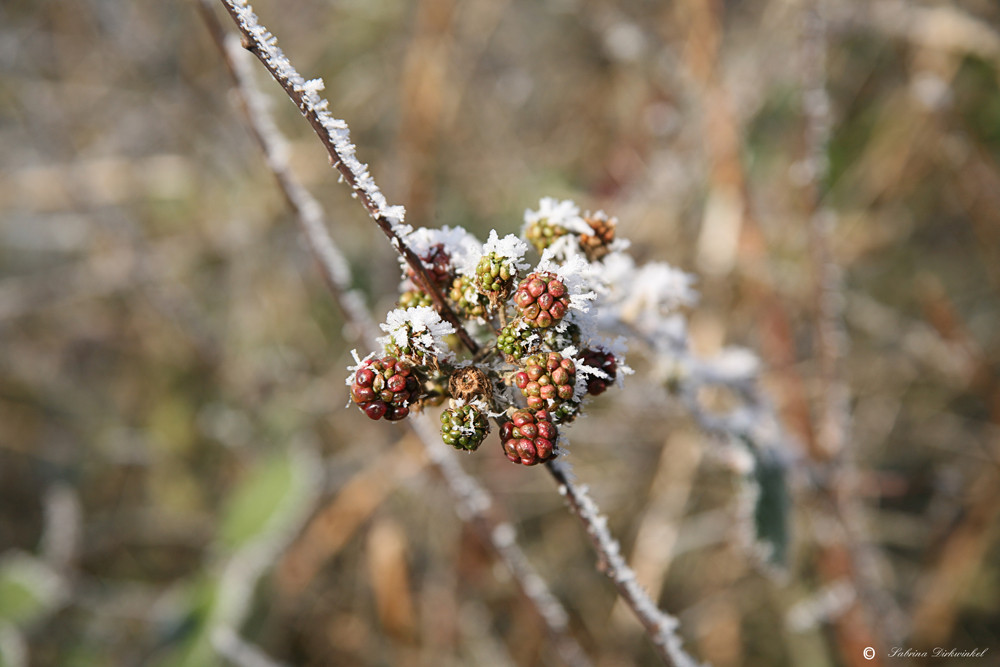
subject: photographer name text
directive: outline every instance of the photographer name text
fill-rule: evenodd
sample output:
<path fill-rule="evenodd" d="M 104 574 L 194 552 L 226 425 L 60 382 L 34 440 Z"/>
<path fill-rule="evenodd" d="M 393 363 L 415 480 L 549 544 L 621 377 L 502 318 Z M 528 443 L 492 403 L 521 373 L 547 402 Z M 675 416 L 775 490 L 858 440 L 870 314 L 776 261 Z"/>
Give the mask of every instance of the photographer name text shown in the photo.
<path fill-rule="evenodd" d="M 888 657 L 913 658 L 949 658 L 958 657 L 979 658 L 984 657 L 989 649 L 985 648 L 981 650 L 977 649 L 969 649 L 963 650 L 955 648 L 948 649 L 940 647 L 927 651 L 917 650 L 910 648 L 893 647 L 888 653 Z"/>

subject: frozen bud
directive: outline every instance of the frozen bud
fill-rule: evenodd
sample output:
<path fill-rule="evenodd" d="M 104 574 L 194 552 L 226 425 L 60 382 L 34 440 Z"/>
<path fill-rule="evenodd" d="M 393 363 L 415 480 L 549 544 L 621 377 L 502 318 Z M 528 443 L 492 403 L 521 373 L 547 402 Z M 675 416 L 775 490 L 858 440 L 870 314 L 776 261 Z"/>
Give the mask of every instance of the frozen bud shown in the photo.
<path fill-rule="evenodd" d="M 597 350 L 587 349 L 582 352 L 580 359 L 582 364 L 595 368 L 607 374 L 607 378 L 591 375 L 587 381 L 587 392 L 592 395 L 598 395 L 604 392 L 611 383 L 616 379 L 617 371 L 617 362 L 613 353 Z"/>

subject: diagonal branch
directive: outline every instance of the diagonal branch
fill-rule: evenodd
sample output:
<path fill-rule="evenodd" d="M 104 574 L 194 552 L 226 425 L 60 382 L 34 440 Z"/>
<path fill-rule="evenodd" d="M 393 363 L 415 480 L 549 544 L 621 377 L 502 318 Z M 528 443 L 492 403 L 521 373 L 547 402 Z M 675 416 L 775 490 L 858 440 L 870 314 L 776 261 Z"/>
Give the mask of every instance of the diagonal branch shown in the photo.
<path fill-rule="evenodd" d="M 649 636 L 665 664 L 672 667 L 698 667 L 699 663 L 684 650 L 681 639 L 678 635 L 679 621 L 674 617 L 660 610 L 638 581 L 634 572 L 626 563 L 619 544 L 612 536 L 607 526 L 607 518 L 601 515 L 599 508 L 590 496 L 586 487 L 573 483 L 565 466 L 555 459 L 547 463 L 547 468 L 559 486 L 559 491 L 566 499 L 569 509 L 584 523 L 593 546 L 599 557 L 598 568 L 612 580 L 622 599 L 633 611 Z"/>
<path fill-rule="evenodd" d="M 324 87 L 321 79 L 305 80 L 293 66 L 277 45 L 275 37 L 261 24 L 245 0 L 222 0 L 226 9 L 235 21 L 240 32 L 243 46 L 257 57 L 299 109 L 323 144 L 329 154 L 331 163 L 339 172 L 371 217 L 414 273 L 421 288 L 431 296 L 435 307 L 443 319 L 452 324 L 464 346 L 474 355 L 479 349 L 478 344 L 472 339 L 430 278 L 421 260 L 405 242 L 404 237 L 411 229 L 403 223 L 405 212 L 402 206 L 390 206 L 371 176 L 366 165 L 359 161 L 346 122 L 336 118 L 327 110 L 328 102 L 318 94 Z"/>
<path fill-rule="evenodd" d="M 321 205 L 292 173 L 287 158 L 289 148 L 285 139 L 276 126 L 267 109 L 267 103 L 253 82 L 247 58 L 240 57 L 242 50 L 235 37 L 226 33 L 207 0 L 199 0 L 197 6 L 210 33 L 234 82 L 249 122 L 248 127 L 263 152 L 267 166 L 273 174 L 297 221 L 332 293 L 359 337 L 373 341 L 381 334 L 368 309 L 360 292 L 352 289 L 349 264 L 326 230 L 325 216 Z"/>

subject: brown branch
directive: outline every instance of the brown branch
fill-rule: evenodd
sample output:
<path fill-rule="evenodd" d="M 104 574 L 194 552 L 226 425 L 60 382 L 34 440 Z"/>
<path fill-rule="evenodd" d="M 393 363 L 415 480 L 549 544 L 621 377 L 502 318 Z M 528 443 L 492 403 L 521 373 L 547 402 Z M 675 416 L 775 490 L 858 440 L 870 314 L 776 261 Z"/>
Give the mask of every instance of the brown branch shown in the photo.
<path fill-rule="evenodd" d="M 429 294 L 436 309 L 444 320 L 451 324 L 465 347 L 474 354 L 480 349 L 435 286 L 421 260 L 406 243 L 403 237 L 408 229 L 401 223 L 404 213 L 400 207 L 390 207 L 368 173 L 366 165 L 361 164 L 355 156 L 346 123 L 333 117 L 326 109 L 328 103 L 316 93 L 322 88 L 320 80 L 306 81 L 294 68 L 276 45 L 274 37 L 258 21 L 249 6 L 239 0 L 221 0 L 237 25 L 244 48 L 254 54 L 297 106 L 327 150 L 332 165 L 340 174 L 369 214 L 413 272 L 419 287 Z"/>

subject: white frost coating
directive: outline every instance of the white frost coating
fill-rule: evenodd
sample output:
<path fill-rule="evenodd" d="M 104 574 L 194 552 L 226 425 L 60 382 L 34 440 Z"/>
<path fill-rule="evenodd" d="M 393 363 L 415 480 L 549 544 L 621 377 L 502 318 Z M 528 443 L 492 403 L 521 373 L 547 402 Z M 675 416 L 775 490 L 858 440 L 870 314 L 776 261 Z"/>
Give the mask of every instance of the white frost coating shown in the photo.
<path fill-rule="evenodd" d="M 349 386 L 354 383 L 357 371 L 363 367 L 368 360 L 376 356 L 374 351 L 370 353 L 363 358 L 359 357 L 356 349 L 352 349 L 351 354 L 355 362 L 355 365 L 349 365 L 348 368 L 349 373 L 345 380 L 345 384 Z"/>
<path fill-rule="evenodd" d="M 697 293 L 693 288 L 694 277 L 663 262 L 654 262 L 637 267 L 628 255 L 612 255 L 607 258 L 604 267 L 604 276 L 611 288 L 605 300 L 625 321 L 634 321 L 645 316 L 662 316 L 682 306 L 694 304 L 697 300 Z"/>
<path fill-rule="evenodd" d="M 760 360 L 755 354 L 745 348 L 729 347 L 721 350 L 712 357 L 697 360 L 691 372 L 697 375 L 700 381 L 706 384 L 723 385 L 736 385 L 750 383 L 755 380 L 760 370 Z"/>
<path fill-rule="evenodd" d="M 323 209 L 318 202 L 292 173 L 288 163 L 288 142 L 275 125 L 269 110 L 270 99 L 264 96 L 256 85 L 250 65 L 251 57 L 233 34 L 228 34 L 224 43 L 225 56 L 232 66 L 238 92 L 242 95 L 247 107 L 248 117 L 264 153 L 267 164 L 276 177 L 297 216 L 308 244 L 331 285 L 335 286 L 340 303 L 356 331 L 350 334 L 374 339 L 378 333 L 360 291 L 351 288 L 351 276 L 348 263 L 327 230 Z M 322 90 L 322 80 L 316 79 L 304 84 L 316 90 Z"/>
<path fill-rule="evenodd" d="M 604 280 L 599 266 L 590 264 L 580 254 L 569 257 L 564 261 L 557 261 L 550 249 L 546 249 L 535 269 L 538 272 L 547 272 L 555 274 L 566 287 L 570 300 L 570 308 L 585 313 L 589 311 L 591 303 L 598 297 L 595 288 L 604 290 Z"/>
<path fill-rule="evenodd" d="M 590 496 L 586 486 L 560 484 L 559 490 L 561 494 L 567 496 L 598 546 L 599 551 L 606 563 L 607 573 L 621 588 L 622 592 L 632 603 L 633 608 L 645 625 L 655 626 L 656 630 L 650 637 L 656 644 L 662 647 L 676 667 L 699 667 L 699 663 L 684 650 L 681 639 L 676 633 L 680 623 L 676 618 L 660 610 L 636 580 L 635 575 L 622 556 L 619 544 L 610 533 L 606 519 Z M 550 465 L 562 469 L 558 459 Z"/>
<path fill-rule="evenodd" d="M 250 5 L 244 0 L 225 0 L 226 4 L 235 12 L 236 18 L 243 32 L 252 40 L 255 50 L 280 82 L 289 86 L 301 95 L 300 111 L 305 115 L 316 118 L 327 134 L 330 142 L 335 148 L 340 162 L 346 166 L 355 180 L 355 189 L 361 192 L 374 206 L 378 215 L 389 222 L 394 232 L 403 236 L 412 230 L 409 226 L 403 224 L 405 209 L 401 206 L 391 206 L 375 183 L 369 172 L 368 167 L 357 159 L 355 146 L 351 143 L 349 128 L 345 121 L 335 118 L 327 109 L 329 103 L 318 95 L 323 86 L 321 79 L 305 80 L 292 65 L 277 44 L 276 38 L 259 23 Z"/>
<path fill-rule="evenodd" d="M 550 225 L 563 228 L 570 232 L 577 234 L 594 234 L 593 230 L 580 215 L 580 210 L 572 200 L 566 200 L 560 201 L 551 197 L 543 197 L 539 203 L 539 208 L 536 212 L 526 208 L 524 215 L 524 223 L 523 231 L 527 230 L 528 226 L 542 220 L 547 220 Z"/>
<path fill-rule="evenodd" d="M 380 324 L 380 328 L 389 335 L 378 340 L 384 346 L 391 341 L 401 348 L 409 348 L 446 359 L 453 357 L 454 353 L 449 350 L 443 338 L 456 332 L 453 325 L 442 320 L 441 316 L 434 308 L 426 306 L 396 309 L 389 312 L 385 323 Z"/>
<path fill-rule="evenodd" d="M 422 257 L 429 253 L 432 247 L 439 244 L 443 245 L 450 256 L 451 266 L 460 273 L 472 262 L 478 262 L 482 252 L 482 242 L 462 227 L 453 227 L 445 226 L 439 229 L 420 227 L 409 233 L 405 238 L 406 243 L 418 257 Z M 405 258 L 399 257 L 400 265 L 404 272 L 408 269 Z"/>
<path fill-rule="evenodd" d="M 504 261 L 503 263 L 510 269 L 512 275 L 518 270 L 528 269 L 530 265 L 522 261 L 524 255 L 528 249 L 528 245 L 518 237 L 510 234 L 501 239 L 495 230 L 491 230 L 490 235 L 486 243 L 478 249 L 476 253 L 468 257 L 466 263 L 460 268 L 460 272 L 470 276 L 474 275 L 480 259 L 491 254 Z"/>

